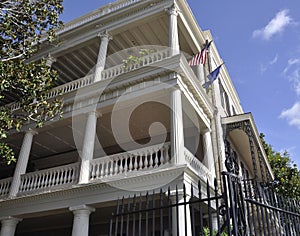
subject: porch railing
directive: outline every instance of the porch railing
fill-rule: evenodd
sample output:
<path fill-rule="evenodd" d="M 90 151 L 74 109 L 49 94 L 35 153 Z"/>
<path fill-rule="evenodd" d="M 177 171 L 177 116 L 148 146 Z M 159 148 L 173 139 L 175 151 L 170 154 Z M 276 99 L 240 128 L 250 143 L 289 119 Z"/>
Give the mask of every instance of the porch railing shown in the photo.
<path fill-rule="evenodd" d="M 91 169 L 90 178 L 91 181 L 108 177 L 124 174 L 131 172 L 138 171 L 145 171 L 154 169 L 164 165 L 170 162 L 170 143 L 165 143 L 144 148 L 132 151 L 95 159 L 90 162 L 90 171 Z"/>
<path fill-rule="evenodd" d="M 161 61 L 170 57 L 169 49 L 163 49 L 165 50 L 158 51 L 145 56 L 140 58 L 139 62 L 135 63 L 125 66 L 122 64 L 109 68 L 103 71 L 101 75 L 101 80 L 105 80 L 113 78 L 127 72 L 129 72 L 145 66 L 148 66 L 157 62 Z M 94 73 L 84 77 L 70 82 L 54 88 L 46 95 L 47 99 L 53 98 L 62 95 L 66 94 L 81 88 L 85 87 L 94 83 Z M 20 103 L 14 102 L 6 105 L 13 111 L 20 109 Z"/>
<path fill-rule="evenodd" d="M 91 15 L 89 13 L 89 16 L 78 21 L 73 21 L 69 24 L 68 24 L 60 30 L 59 29 L 58 34 L 61 34 L 70 30 L 78 27 L 82 25 L 92 21 L 98 18 L 116 11 L 136 3 L 142 1 L 140 0 L 122 0 L 124 1 L 119 1 L 111 3 L 108 4 L 98 9 L 95 13 Z"/>
<path fill-rule="evenodd" d="M 170 57 L 170 51 L 167 47 L 167 49 L 161 50 L 142 57 L 138 60 L 138 62 L 126 65 L 122 64 L 109 68 L 103 71 L 101 75 L 101 79 L 104 80 L 112 78 L 120 75 L 124 73 L 138 69 L 142 67 L 148 66 L 157 62 L 161 61 Z"/>
<path fill-rule="evenodd" d="M 70 185 L 78 183 L 79 173 L 79 167 L 80 163 L 75 163 L 67 165 L 44 170 L 34 172 L 25 174 L 21 176 L 21 183 L 19 189 L 19 193 L 23 193 L 28 192 L 57 187 L 58 186 L 63 186 Z"/>
<path fill-rule="evenodd" d="M 0 180 L 0 197 L 4 197 L 8 195 L 10 188 L 12 180 L 12 177 L 11 177 L 9 178 L 8 178 Z"/>
<path fill-rule="evenodd" d="M 185 147 L 184 152 L 186 162 L 190 168 L 203 178 L 202 179 L 211 181 L 212 184 L 213 182 L 213 176 L 209 169 L 202 163 L 186 148 Z"/>

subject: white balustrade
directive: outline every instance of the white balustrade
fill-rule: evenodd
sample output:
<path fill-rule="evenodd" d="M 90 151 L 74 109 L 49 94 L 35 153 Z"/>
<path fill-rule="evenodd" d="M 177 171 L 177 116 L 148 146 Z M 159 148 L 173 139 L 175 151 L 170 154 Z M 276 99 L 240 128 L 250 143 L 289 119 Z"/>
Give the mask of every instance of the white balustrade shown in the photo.
<path fill-rule="evenodd" d="M 158 51 L 142 57 L 140 58 L 139 62 L 125 66 L 123 64 L 112 67 L 102 71 L 101 80 L 111 79 L 124 73 L 138 69 L 145 66 L 148 66 L 157 62 L 161 61 L 170 57 L 169 49 L 163 49 L 165 50 Z M 94 73 L 77 80 L 75 80 L 57 87 L 51 90 L 46 94 L 46 98 L 49 99 L 56 97 L 60 95 L 63 95 L 92 84 L 94 81 Z M 20 109 L 20 103 L 14 102 L 7 105 L 13 111 Z M 132 1 L 125 1 L 124 4 L 128 2 L 134 2 Z"/>
<path fill-rule="evenodd" d="M 124 174 L 126 175 L 127 173 L 137 171 L 145 171 L 154 169 L 162 166 L 170 162 L 170 143 L 165 143 L 141 149 L 136 150 L 113 155 L 106 157 L 99 158 L 91 160 L 90 165 L 90 171 L 91 169 L 90 178 L 91 181 L 108 177 Z"/>
<path fill-rule="evenodd" d="M 80 79 L 64 84 L 53 89 L 47 94 L 47 98 L 49 99 L 60 95 L 61 94 L 65 94 L 73 91 L 78 89 L 89 85 L 93 83 L 94 75 L 95 74 L 91 74 L 89 75 L 84 77 Z"/>
<path fill-rule="evenodd" d="M 9 178 L 8 178 L 0 180 L 0 197 L 4 197 L 8 195 L 10 188 L 12 180 L 12 177 L 11 177 Z"/>
<path fill-rule="evenodd" d="M 68 24 L 60 30 L 59 29 L 58 34 L 61 34 L 68 31 L 78 27 L 82 25 L 92 21 L 110 13 L 114 12 L 118 10 L 131 5 L 138 2 L 143 1 L 141 0 L 125 0 L 123 1 L 119 1 L 112 3 L 106 5 L 96 11 L 95 14 L 90 15 L 87 17 L 82 19 L 82 18 L 78 21 L 74 21 L 69 24 Z"/>
<path fill-rule="evenodd" d="M 198 174 L 203 180 L 207 180 L 211 181 L 212 184 L 213 178 L 212 174 L 206 166 L 202 163 L 186 148 L 185 147 L 184 152 L 186 162 L 190 168 Z"/>
<path fill-rule="evenodd" d="M 79 163 L 74 163 L 68 165 L 56 167 L 54 168 L 37 171 L 25 174 L 21 176 L 21 182 L 19 190 L 19 193 L 34 191 L 51 188 L 58 186 L 62 186 L 76 184 L 78 183 L 79 173 Z"/>
<path fill-rule="evenodd" d="M 170 52 L 169 48 L 163 50 L 155 52 L 145 56 L 141 57 L 138 62 L 126 65 L 126 66 L 123 64 L 112 67 L 107 69 L 103 71 L 101 76 L 102 80 L 104 80 L 112 78 L 120 75 L 126 72 L 132 71 L 138 69 L 142 67 L 148 66 L 157 62 L 161 61 L 170 57 Z"/>

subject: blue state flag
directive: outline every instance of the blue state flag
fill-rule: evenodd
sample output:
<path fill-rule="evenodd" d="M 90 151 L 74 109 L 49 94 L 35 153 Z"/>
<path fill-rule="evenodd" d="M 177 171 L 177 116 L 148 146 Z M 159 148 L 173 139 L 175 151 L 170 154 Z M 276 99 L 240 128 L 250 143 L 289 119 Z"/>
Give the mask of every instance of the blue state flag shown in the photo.
<path fill-rule="evenodd" d="M 210 80 L 208 81 L 207 82 L 203 84 L 203 88 L 207 89 L 213 82 L 217 79 L 220 72 L 220 70 L 223 64 L 222 64 L 219 66 L 206 77 Z"/>

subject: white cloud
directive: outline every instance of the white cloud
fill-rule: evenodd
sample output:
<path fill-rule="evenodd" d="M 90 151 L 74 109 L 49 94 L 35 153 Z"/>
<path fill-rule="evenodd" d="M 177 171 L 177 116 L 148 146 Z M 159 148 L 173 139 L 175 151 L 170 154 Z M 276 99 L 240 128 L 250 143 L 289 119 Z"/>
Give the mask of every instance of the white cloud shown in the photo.
<path fill-rule="evenodd" d="M 281 32 L 289 25 L 293 22 L 293 19 L 288 15 L 289 11 L 288 9 L 284 9 L 284 10 L 278 12 L 276 15 L 264 28 L 253 31 L 252 36 L 255 38 L 263 38 L 264 40 L 268 40 L 274 35 Z"/>
<path fill-rule="evenodd" d="M 263 73 L 271 66 L 277 63 L 278 59 L 278 54 L 276 54 L 274 58 L 266 64 L 261 64 L 260 67 L 261 73 Z"/>
<path fill-rule="evenodd" d="M 286 110 L 283 110 L 281 113 L 280 118 L 282 118 L 286 119 L 291 126 L 296 126 L 299 130 L 300 128 L 300 102 L 296 102 L 292 107 Z"/>
<path fill-rule="evenodd" d="M 274 59 L 269 62 L 270 65 L 276 64 L 278 60 L 278 54 L 276 54 L 274 58 Z"/>
<path fill-rule="evenodd" d="M 283 72 L 284 76 L 288 78 L 291 83 L 292 81 L 294 88 L 294 89 L 297 95 L 300 95 L 300 59 L 298 58 L 293 58 L 288 60 L 288 63 Z"/>

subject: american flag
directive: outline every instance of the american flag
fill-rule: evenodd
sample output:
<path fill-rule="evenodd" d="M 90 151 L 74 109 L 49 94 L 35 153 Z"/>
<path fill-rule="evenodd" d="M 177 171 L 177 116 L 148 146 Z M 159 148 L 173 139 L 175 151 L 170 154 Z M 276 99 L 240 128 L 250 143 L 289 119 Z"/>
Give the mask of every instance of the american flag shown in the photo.
<path fill-rule="evenodd" d="M 205 46 L 205 47 L 190 60 L 189 63 L 190 66 L 193 66 L 201 64 L 205 64 L 206 62 L 206 61 L 208 50 L 212 42 L 213 41 L 208 42 L 207 40 Z"/>

